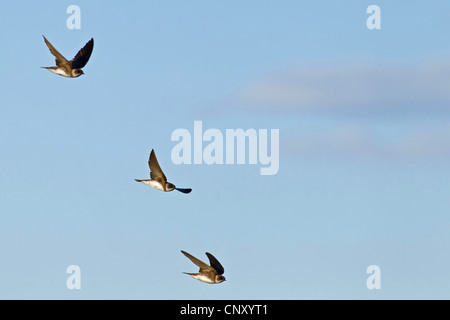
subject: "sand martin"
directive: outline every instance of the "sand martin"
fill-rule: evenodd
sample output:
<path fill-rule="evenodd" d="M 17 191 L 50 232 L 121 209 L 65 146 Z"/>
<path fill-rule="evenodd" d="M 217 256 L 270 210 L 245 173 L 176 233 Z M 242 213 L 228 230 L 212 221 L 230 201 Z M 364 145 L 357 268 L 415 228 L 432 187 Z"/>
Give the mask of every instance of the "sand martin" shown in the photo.
<path fill-rule="evenodd" d="M 224 268 L 215 257 L 211 254 L 207 252 L 206 253 L 210 261 L 210 265 L 207 264 L 198 259 L 186 252 L 181 250 L 181 252 L 195 264 L 200 268 L 199 273 L 189 273 L 183 272 L 188 275 L 189 275 L 198 280 L 208 283 L 212 284 L 216 284 L 226 281 L 225 277 L 222 275 L 224 272 Z"/>
<path fill-rule="evenodd" d="M 86 65 L 90 57 L 93 50 L 94 40 L 92 39 L 79 51 L 73 59 L 69 61 L 57 51 L 49 41 L 43 35 L 44 40 L 50 51 L 56 58 L 56 67 L 42 67 L 56 74 L 66 77 L 73 78 L 78 77 L 84 73 L 81 69 Z"/>
<path fill-rule="evenodd" d="M 167 179 L 160 167 L 155 154 L 154 150 L 152 149 L 149 159 L 148 164 L 150 168 L 151 173 L 150 174 L 151 180 L 142 180 L 134 179 L 138 182 L 140 182 L 146 185 L 157 189 L 163 191 L 167 192 L 175 190 L 179 191 L 183 193 L 190 193 L 193 189 L 187 189 L 177 188 L 171 183 L 167 182 Z"/>

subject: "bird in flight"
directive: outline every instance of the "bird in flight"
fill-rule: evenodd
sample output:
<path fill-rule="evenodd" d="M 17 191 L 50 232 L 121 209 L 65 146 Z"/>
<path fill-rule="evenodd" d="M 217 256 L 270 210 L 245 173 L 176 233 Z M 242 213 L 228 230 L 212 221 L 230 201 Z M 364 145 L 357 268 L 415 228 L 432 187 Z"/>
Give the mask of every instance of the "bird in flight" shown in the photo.
<path fill-rule="evenodd" d="M 210 265 L 207 264 L 186 252 L 182 250 L 180 251 L 195 264 L 200 268 L 199 273 L 189 273 L 183 272 L 188 275 L 189 275 L 198 280 L 211 284 L 216 284 L 226 281 L 225 277 L 223 276 L 224 270 L 223 266 L 220 263 L 213 255 L 207 252 L 206 253 L 209 259 Z"/>
<path fill-rule="evenodd" d="M 43 35 L 44 40 L 50 51 L 54 55 L 56 59 L 56 66 L 52 67 L 42 67 L 54 73 L 66 77 L 75 78 L 80 76 L 85 73 L 81 70 L 87 63 L 91 55 L 93 50 L 94 42 L 93 38 L 77 53 L 73 59 L 69 61 L 55 49 L 51 43 Z"/>
<path fill-rule="evenodd" d="M 190 193 L 193 189 L 176 188 L 172 183 L 168 182 L 166 177 L 160 167 L 155 154 L 154 150 L 152 149 L 149 159 L 148 164 L 150 168 L 150 175 L 151 179 L 143 180 L 134 179 L 138 182 L 140 182 L 146 185 L 165 192 L 176 190 L 186 194 Z"/>

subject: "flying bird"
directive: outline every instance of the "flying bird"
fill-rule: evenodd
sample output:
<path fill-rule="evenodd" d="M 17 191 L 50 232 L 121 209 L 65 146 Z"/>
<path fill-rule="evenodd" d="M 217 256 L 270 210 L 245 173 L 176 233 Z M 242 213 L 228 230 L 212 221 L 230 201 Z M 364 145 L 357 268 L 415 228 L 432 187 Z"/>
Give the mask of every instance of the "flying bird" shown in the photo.
<path fill-rule="evenodd" d="M 223 276 L 224 270 L 223 266 L 220 263 L 213 255 L 207 252 L 206 253 L 209 259 L 210 265 L 207 264 L 196 258 L 185 251 L 181 250 L 181 252 L 195 264 L 200 268 L 199 273 L 187 273 L 185 272 L 183 273 L 189 275 L 198 280 L 211 284 L 216 284 L 226 281 L 225 277 Z"/>
<path fill-rule="evenodd" d="M 88 42 L 86 44 L 75 56 L 72 60 L 69 61 L 55 49 L 51 43 L 43 35 L 44 40 L 50 51 L 54 55 L 56 59 L 56 67 L 42 67 L 54 73 L 66 77 L 75 78 L 80 76 L 85 73 L 81 70 L 87 63 L 91 55 L 93 50 L 94 42 L 93 38 Z"/>
<path fill-rule="evenodd" d="M 155 154 L 154 150 L 152 149 L 149 159 L 148 164 L 150 168 L 150 175 L 151 179 L 145 180 L 141 180 L 135 179 L 136 181 L 165 192 L 176 190 L 186 194 L 190 193 L 193 189 L 187 188 L 189 189 L 177 188 L 172 183 L 168 182 L 166 177 L 160 167 Z"/>

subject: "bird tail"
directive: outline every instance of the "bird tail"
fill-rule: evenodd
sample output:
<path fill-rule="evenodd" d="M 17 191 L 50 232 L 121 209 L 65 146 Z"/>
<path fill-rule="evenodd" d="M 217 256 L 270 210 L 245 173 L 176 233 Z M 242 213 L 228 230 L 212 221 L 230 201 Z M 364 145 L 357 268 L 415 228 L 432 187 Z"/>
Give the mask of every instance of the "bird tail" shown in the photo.
<path fill-rule="evenodd" d="M 187 194 L 191 192 L 193 190 L 189 188 L 190 189 L 180 188 L 176 188 L 177 191 Z"/>

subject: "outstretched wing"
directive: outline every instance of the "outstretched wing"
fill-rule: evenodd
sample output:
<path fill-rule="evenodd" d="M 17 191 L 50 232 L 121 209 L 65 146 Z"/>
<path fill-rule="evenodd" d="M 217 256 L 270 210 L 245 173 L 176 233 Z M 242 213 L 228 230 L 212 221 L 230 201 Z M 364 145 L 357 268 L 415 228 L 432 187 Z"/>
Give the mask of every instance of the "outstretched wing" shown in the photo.
<path fill-rule="evenodd" d="M 73 68 L 76 69 L 80 69 L 84 67 L 87 63 L 93 51 L 94 41 L 92 37 L 91 40 L 78 52 L 74 58 L 70 61 Z"/>
<path fill-rule="evenodd" d="M 154 150 L 152 149 L 149 159 L 148 163 L 150 168 L 151 174 L 150 172 L 151 179 L 160 182 L 161 182 L 164 186 L 167 181 L 167 179 L 160 167 L 155 154 Z"/>
<path fill-rule="evenodd" d="M 221 275 L 224 273 L 224 269 L 223 267 L 217 259 L 211 254 L 207 252 L 206 253 L 207 257 L 208 256 L 210 263 L 211 267 L 212 267 L 216 270 L 219 275 Z"/>
<path fill-rule="evenodd" d="M 213 270 L 213 268 L 202 261 L 198 259 L 186 252 L 182 250 L 180 251 L 195 264 L 200 268 L 200 272 L 209 272 Z"/>
<path fill-rule="evenodd" d="M 51 53 L 55 56 L 56 60 L 55 61 L 57 66 L 59 66 L 64 63 L 68 63 L 67 59 L 57 51 L 49 41 L 43 36 L 45 42 Z"/>

